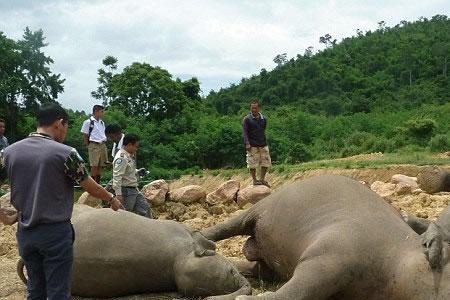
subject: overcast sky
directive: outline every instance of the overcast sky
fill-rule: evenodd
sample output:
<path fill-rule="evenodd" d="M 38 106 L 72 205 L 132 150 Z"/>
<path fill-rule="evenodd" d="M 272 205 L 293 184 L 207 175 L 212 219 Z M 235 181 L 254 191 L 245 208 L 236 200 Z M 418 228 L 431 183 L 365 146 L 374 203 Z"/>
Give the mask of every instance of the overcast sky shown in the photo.
<path fill-rule="evenodd" d="M 65 91 L 58 100 L 67 107 L 80 110 L 88 110 L 95 103 L 89 93 L 96 88 L 97 71 L 105 55 L 112 55 L 119 59 L 119 70 L 133 62 L 145 62 L 163 67 L 176 77 L 187 79 L 195 76 L 200 80 L 203 94 L 207 95 L 211 89 L 215 90 L 239 82 L 241 78 L 259 73 L 261 68 L 272 69 L 275 55 L 286 52 L 290 58 L 302 53 L 309 46 L 319 49 L 319 37 L 328 33 L 338 40 L 355 34 L 357 28 L 364 31 L 376 29 L 379 21 L 384 20 L 388 26 L 393 26 L 402 20 L 413 21 L 422 16 L 429 18 L 437 14 L 450 15 L 450 0 L 407 0 L 391 1 L 383 0 L 361 1 L 316 0 L 302 1 L 235 0 L 221 1 L 186 0 L 182 1 L 160 0 L 116 0 L 92 1 L 22 0 L 0 0 L 0 29 L 10 38 L 19 39 L 27 25 L 33 30 L 43 29 L 48 45 L 44 52 L 56 61 L 50 69 L 66 78 Z"/>

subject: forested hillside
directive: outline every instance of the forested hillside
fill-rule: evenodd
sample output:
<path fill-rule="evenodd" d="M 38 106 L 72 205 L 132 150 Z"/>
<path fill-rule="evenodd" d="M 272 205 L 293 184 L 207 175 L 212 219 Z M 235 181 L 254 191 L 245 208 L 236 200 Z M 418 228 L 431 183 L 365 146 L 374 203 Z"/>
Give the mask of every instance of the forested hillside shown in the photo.
<path fill-rule="evenodd" d="M 357 31 L 356 35 L 339 42 L 327 34 L 318 38 L 327 47 L 318 53 L 309 47 L 303 54 L 289 60 L 282 54 L 275 56 L 277 66 L 271 71 L 262 70 L 259 74 L 242 80 L 240 84 L 211 93 L 205 98 L 200 97 L 201 82 L 194 78 L 183 81 L 172 76 L 168 70 L 142 62 L 136 62 L 119 71 L 117 58 L 107 55 L 98 71 L 98 88 L 92 92 L 92 104 L 103 102 L 108 108 L 105 117 L 106 124 L 118 123 L 124 127 L 124 131 L 137 133 L 142 139 L 138 163 L 149 168 L 153 177 L 173 177 L 185 172 L 192 172 L 205 168 L 241 167 L 245 165 L 245 152 L 241 135 L 241 120 L 248 111 L 248 103 L 255 98 L 261 99 L 263 112 L 268 120 L 267 135 L 274 163 L 294 163 L 318 159 L 339 157 L 368 152 L 450 151 L 450 82 L 447 67 L 450 50 L 450 18 L 439 15 L 430 19 L 422 18 L 415 22 L 403 22 L 392 28 L 386 27 L 383 21 L 379 23 L 379 29 L 373 32 Z M 34 128 L 33 114 L 38 104 L 57 100 L 58 94 L 62 92 L 64 80 L 50 70 L 52 60 L 41 51 L 46 46 L 42 31 L 33 32 L 27 29 L 22 40 L 14 41 L 0 33 L 0 89 L 1 117 L 7 118 L 8 134 L 12 141 L 22 138 Z M 70 111 L 70 127 L 67 143 L 75 147 L 86 157 L 86 150 L 81 143 L 80 127 L 89 112 Z"/>
<path fill-rule="evenodd" d="M 379 22 L 379 29 L 373 32 L 369 31 L 365 33 L 357 30 L 355 36 L 346 38 L 339 43 L 327 34 L 319 39 L 327 47 L 313 56 L 311 47 L 307 49 L 304 54 L 288 60 L 283 55 L 279 55 L 273 60 L 279 65 L 269 73 L 264 69 L 257 75 L 242 79 L 241 83 L 209 94 L 207 100 L 220 114 L 234 114 L 252 98 L 259 97 L 266 107 L 277 107 L 281 105 L 292 104 L 298 109 L 313 114 L 323 114 L 332 116 L 362 112 L 411 109 L 426 103 L 442 104 L 447 102 L 449 97 L 448 60 L 450 53 L 450 19 L 442 15 L 437 15 L 430 19 L 422 18 L 414 23 L 404 21 L 392 28 L 386 27 L 384 22 Z"/>

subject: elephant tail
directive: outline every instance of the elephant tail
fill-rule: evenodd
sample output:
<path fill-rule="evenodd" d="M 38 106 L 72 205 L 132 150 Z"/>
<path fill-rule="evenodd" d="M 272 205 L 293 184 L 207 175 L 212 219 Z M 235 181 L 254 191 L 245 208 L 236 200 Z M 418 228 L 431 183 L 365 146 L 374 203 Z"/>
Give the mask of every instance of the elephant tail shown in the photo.
<path fill-rule="evenodd" d="M 24 273 L 24 271 L 25 265 L 23 260 L 21 259 L 19 259 L 17 265 L 17 273 L 19 277 L 25 285 L 28 281 Z"/>

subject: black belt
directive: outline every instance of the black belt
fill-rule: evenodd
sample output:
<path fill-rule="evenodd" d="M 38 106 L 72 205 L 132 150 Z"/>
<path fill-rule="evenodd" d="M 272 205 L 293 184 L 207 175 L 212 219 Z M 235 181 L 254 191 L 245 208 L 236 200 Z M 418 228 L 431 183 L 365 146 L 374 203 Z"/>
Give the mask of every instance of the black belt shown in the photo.
<path fill-rule="evenodd" d="M 104 143 L 102 142 L 89 141 L 91 142 L 89 143 L 98 144 L 100 145 Z"/>

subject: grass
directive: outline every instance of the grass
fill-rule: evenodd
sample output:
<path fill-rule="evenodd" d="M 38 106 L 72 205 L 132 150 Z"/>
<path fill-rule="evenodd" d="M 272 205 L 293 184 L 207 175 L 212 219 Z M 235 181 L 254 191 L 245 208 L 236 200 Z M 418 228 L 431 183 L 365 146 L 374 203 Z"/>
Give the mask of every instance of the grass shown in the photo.
<path fill-rule="evenodd" d="M 407 164 L 420 165 L 450 165 L 450 157 L 446 158 L 440 158 L 435 154 L 424 152 L 416 152 L 412 153 L 388 153 L 370 160 L 362 160 L 354 159 L 346 160 L 342 159 L 326 160 L 314 161 L 291 165 L 287 164 L 282 164 L 274 165 L 272 169 L 274 172 L 281 173 L 290 173 L 318 169 L 328 168 L 349 169 L 372 168 L 384 168 L 390 165 L 402 165 Z"/>
<path fill-rule="evenodd" d="M 368 159 L 349 158 L 337 159 L 327 159 L 307 162 L 294 164 L 280 163 L 274 163 L 269 171 L 282 177 L 287 178 L 300 172 L 319 169 L 345 169 L 384 168 L 388 169 L 391 165 L 416 165 L 420 166 L 425 165 L 450 165 L 450 157 L 441 158 L 436 153 L 424 152 L 402 152 L 398 153 L 388 153 Z M 243 167 L 244 168 L 204 170 L 198 174 L 189 174 L 203 177 L 207 175 L 214 176 L 219 176 L 225 179 L 232 178 L 234 175 L 247 174 L 248 172 L 247 168 Z"/>

